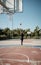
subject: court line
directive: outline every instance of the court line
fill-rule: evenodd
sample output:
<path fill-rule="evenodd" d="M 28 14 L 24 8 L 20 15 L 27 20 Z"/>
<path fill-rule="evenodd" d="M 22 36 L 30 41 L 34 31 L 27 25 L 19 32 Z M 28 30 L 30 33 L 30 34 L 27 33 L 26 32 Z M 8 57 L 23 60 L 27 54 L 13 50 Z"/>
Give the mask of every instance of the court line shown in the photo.
<path fill-rule="evenodd" d="M 41 59 L 40 61 L 38 60 L 34 61 L 36 60 L 30 60 L 30 62 L 41 62 Z"/>
<path fill-rule="evenodd" d="M 0 59 L 1 60 L 6 60 L 4 61 L 8 60 L 10 62 L 14 61 L 19 62 L 27 62 L 28 63 L 28 60 L 25 60 L 13 59 L 1 58 Z M 37 60 L 39 61 L 31 60 L 29 62 L 41 62 L 41 61 Z"/>
<path fill-rule="evenodd" d="M 14 61 L 19 62 L 28 62 L 28 60 L 24 60 L 16 59 L 10 59 L 4 58 L 0 58 L 0 60 L 6 60 L 4 61 L 8 60 L 10 62 Z"/>
<path fill-rule="evenodd" d="M 1 56 L 7 54 L 16 54 L 17 56 L 17 54 L 25 56 L 28 60 L 24 60 L 16 59 L 9 59 L 1 58 L 0 60 L 5 59 L 6 60 L 10 60 L 14 61 L 14 60 L 18 62 L 28 62 L 26 63 L 30 62 L 34 62 L 32 63 L 37 62 L 41 62 L 41 61 L 37 61 L 29 60 L 29 57 L 27 55 L 19 53 L 3 53 L 5 54 L 0 54 Z M 2 60 L 1 63 L 3 65 Z"/>
<path fill-rule="evenodd" d="M 34 51 L 35 50 L 31 51 L 33 55 L 34 52 L 34 54 L 38 54 L 41 53 L 41 51 L 38 51 L 36 50 Z"/>
<path fill-rule="evenodd" d="M 36 51 L 32 51 L 32 54 L 38 54 L 40 52 Z"/>
<path fill-rule="evenodd" d="M 25 62 L 29 63 L 27 62 L 36 63 L 40 63 L 41 61 L 29 60 L 28 59 L 29 57 L 27 55 L 19 53 L 6 53 L 1 55 L 10 54 L 17 54 L 25 56 L 27 59 L 28 60 L 24 60 L 20 59 L 22 60 L 18 59 L 12 59 L 4 58 L 0 58 L 1 64 L 3 65 L 3 62 L 1 61 L 5 60 L 3 61 L 8 60 L 10 62 L 14 61 L 17 62 Z"/>
<path fill-rule="evenodd" d="M 19 53 L 4 53 L 6 54 L 1 54 L 1 56 L 7 54 L 14 54 L 23 56 L 27 58 L 29 63 L 29 57 L 27 55 Z"/>

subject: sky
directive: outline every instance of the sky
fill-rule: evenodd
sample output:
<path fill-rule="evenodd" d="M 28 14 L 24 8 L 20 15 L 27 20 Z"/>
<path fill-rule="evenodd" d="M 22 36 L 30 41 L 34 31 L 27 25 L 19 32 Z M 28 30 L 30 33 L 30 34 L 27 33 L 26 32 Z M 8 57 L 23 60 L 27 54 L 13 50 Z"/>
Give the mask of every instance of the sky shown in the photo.
<path fill-rule="evenodd" d="M 26 29 L 30 28 L 32 32 L 34 30 L 37 25 L 38 25 L 41 30 L 41 0 L 23 0 L 23 11 L 20 13 L 14 13 L 13 16 L 13 29 L 22 28 L 22 29 Z M 8 15 L 4 14 L 0 14 L 0 28 L 3 29 L 8 27 L 8 28 L 12 29 L 12 21 L 9 17 Z M 22 25 L 20 27 L 20 22 Z"/>

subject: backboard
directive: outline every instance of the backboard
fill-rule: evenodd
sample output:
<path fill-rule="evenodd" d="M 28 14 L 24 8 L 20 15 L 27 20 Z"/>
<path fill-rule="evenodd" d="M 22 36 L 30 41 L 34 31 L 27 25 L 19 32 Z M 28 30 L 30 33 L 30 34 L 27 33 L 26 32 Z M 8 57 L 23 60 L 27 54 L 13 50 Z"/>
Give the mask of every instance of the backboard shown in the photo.
<path fill-rule="evenodd" d="M 15 12 L 22 12 L 22 0 L 15 0 Z"/>
<path fill-rule="evenodd" d="M 0 13 L 11 13 L 22 12 L 22 0 L 0 0 Z"/>
<path fill-rule="evenodd" d="M 1 0 L 2 3 L 0 5 L 0 13 L 14 13 L 14 1 L 16 0 Z"/>

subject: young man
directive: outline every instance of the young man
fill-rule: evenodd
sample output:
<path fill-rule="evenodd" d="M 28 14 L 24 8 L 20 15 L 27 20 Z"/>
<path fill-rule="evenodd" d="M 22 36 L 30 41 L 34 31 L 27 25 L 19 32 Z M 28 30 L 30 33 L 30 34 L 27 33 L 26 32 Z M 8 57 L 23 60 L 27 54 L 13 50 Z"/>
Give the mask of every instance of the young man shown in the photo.
<path fill-rule="evenodd" d="M 23 39 L 24 35 L 22 31 L 21 36 L 21 45 L 23 45 L 23 41 L 24 37 Z"/>

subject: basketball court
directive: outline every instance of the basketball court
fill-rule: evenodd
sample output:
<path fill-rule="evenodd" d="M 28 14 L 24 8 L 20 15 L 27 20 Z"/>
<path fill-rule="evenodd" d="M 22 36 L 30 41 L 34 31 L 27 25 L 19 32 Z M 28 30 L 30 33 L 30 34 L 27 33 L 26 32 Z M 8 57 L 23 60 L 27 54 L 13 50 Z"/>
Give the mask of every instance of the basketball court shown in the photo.
<path fill-rule="evenodd" d="M 28 39 L 28 40 L 24 40 L 24 42 L 23 42 L 23 46 L 21 46 L 21 44 L 20 44 L 20 40 L 5 40 L 5 41 L 0 41 L 0 45 L 1 47 L 0 47 L 0 65 L 41 65 L 41 47 L 29 46 L 33 44 L 34 45 L 34 43 L 31 42 L 35 42 L 34 40 L 33 41 Z M 16 46 L 12 45 L 16 43 Z M 9 45 L 11 44 L 11 46 L 8 46 Z M 11 42 L 10 44 L 9 42 Z M 6 45 L 4 43 L 6 43 Z M 30 45 L 28 46 L 28 44 Z M 41 40 L 40 40 L 41 43 Z M 7 47 L 4 47 L 7 46 Z M 39 40 L 38 40 L 39 41 Z M 13 42 L 12 41 L 13 41 Z M 7 42 L 8 42 L 8 43 Z M 17 43 L 16 42 L 17 42 Z M 26 42 L 27 42 L 27 43 Z M 26 44 L 25 43 L 26 43 Z M 31 43 L 32 43 L 32 44 Z M 20 45 L 19 44 L 20 44 Z M 1 45 L 2 45 L 2 46 Z M 5 46 L 4 45 L 5 45 Z M 26 46 L 25 45 L 26 45 Z M 39 45 L 38 45 L 39 46 Z M 41 46 L 41 45 L 40 46 Z"/>
<path fill-rule="evenodd" d="M 41 49 L 37 48 L 30 48 L 32 47 L 29 48 L 21 46 L 19 47 L 7 48 L 1 48 L 0 51 L 0 65 L 41 65 Z"/>
<path fill-rule="evenodd" d="M 0 65 L 41 65 L 41 41 L 40 40 L 39 41 L 37 40 L 38 42 L 35 41 L 34 42 L 32 40 L 24 40 L 24 43 L 22 47 L 20 42 L 20 40 L 18 41 L 18 40 L 16 41 L 16 40 L 5 40 L 5 41 L 0 41 Z M 0 14 L 8 14 L 9 16 L 11 16 L 11 18 L 12 18 L 12 16 L 14 13 L 17 13 L 17 12 L 22 12 L 22 0 L 12 0 L 12 3 L 11 0 L 0 0 Z M 39 48 L 37 47 L 37 48 L 35 46 L 40 46 Z M 11 19 L 12 23 L 13 23 L 12 19 Z M 13 25 L 12 25 L 12 29 L 13 29 Z M 40 42 L 39 42 L 40 41 Z"/>

